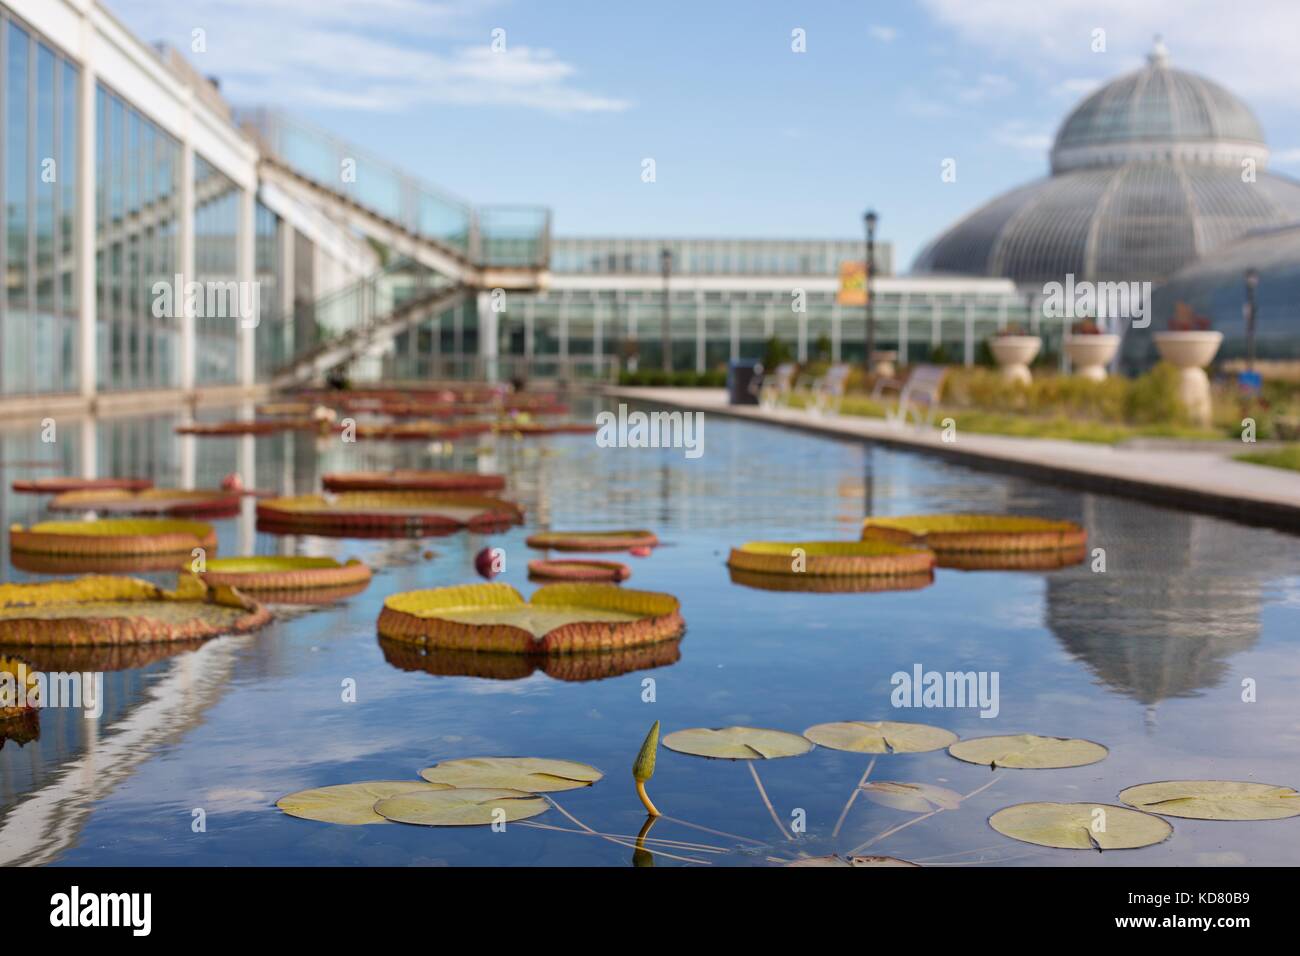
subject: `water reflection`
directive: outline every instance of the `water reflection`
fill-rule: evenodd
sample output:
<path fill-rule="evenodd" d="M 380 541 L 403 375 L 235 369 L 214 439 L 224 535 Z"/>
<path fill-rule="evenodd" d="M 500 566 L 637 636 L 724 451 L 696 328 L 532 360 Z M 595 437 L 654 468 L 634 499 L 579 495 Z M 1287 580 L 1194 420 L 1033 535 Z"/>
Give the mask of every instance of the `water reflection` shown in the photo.
<path fill-rule="evenodd" d="M 675 664 L 681 658 L 680 639 L 615 651 L 557 655 L 532 655 L 491 653 L 420 647 L 379 637 L 378 642 L 386 662 L 403 671 L 420 671 L 437 676 L 459 676 L 503 680 L 519 680 L 540 672 L 556 680 L 577 682 L 598 680 Z"/>

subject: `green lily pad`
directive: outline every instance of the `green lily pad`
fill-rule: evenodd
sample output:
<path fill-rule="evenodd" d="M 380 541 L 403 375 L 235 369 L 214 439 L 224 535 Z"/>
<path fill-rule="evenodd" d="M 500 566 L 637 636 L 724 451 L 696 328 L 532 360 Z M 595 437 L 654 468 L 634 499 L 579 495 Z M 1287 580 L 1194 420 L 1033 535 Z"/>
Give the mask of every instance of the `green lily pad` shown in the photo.
<path fill-rule="evenodd" d="M 909 812 L 924 813 L 939 809 L 951 810 L 960 807 L 962 800 L 961 795 L 949 789 L 928 784 L 887 781 L 875 781 L 863 785 L 862 790 L 866 798 L 877 804 Z"/>
<path fill-rule="evenodd" d="M 992 736 L 959 741 L 948 748 L 950 755 L 963 761 L 1000 768 L 1031 769 L 1050 769 L 1082 766 L 1098 762 L 1109 754 L 1106 747 L 1091 741 L 1074 738 L 1060 738 L 1024 734 L 1007 736 Z"/>
<path fill-rule="evenodd" d="M 417 792 L 437 791 L 450 788 L 446 785 L 404 780 L 400 781 L 369 781 L 310 789 L 288 794 L 277 801 L 276 806 L 289 815 L 305 819 L 348 825 L 382 824 L 388 822 L 373 809 L 376 802 L 398 794 Z"/>
<path fill-rule="evenodd" d="M 920 867 L 920 864 L 892 857 L 882 856 L 854 856 L 846 858 L 836 855 L 828 855 L 816 857 L 807 857 L 785 864 L 788 867 Z"/>
<path fill-rule="evenodd" d="M 548 809 L 549 803 L 534 794 L 508 788 L 449 788 L 443 790 L 399 793 L 377 802 L 374 811 L 390 821 L 425 826 L 468 826 L 493 824 L 498 819 L 497 810 L 503 811 L 505 821 L 515 821 L 539 815 Z"/>
<path fill-rule="evenodd" d="M 883 721 L 850 721 L 819 724 L 805 730 L 803 735 L 818 745 L 837 750 L 864 753 L 899 753 L 932 751 L 946 747 L 958 740 L 957 735 L 942 728 L 918 723 Z"/>
<path fill-rule="evenodd" d="M 602 778 L 603 774 L 592 766 L 568 761 L 526 757 L 476 757 L 445 761 L 420 771 L 420 775 L 429 782 L 461 788 L 480 788 L 514 790 L 530 793 L 557 792 L 588 786 Z"/>
<path fill-rule="evenodd" d="M 1173 827 L 1158 816 L 1119 806 L 1090 803 L 1023 803 L 999 810 L 989 818 L 989 825 L 999 833 L 1023 842 L 1054 848 L 1111 850 L 1140 848 L 1160 843 L 1172 835 Z"/>
<path fill-rule="evenodd" d="M 1300 815 L 1300 793 L 1291 787 L 1249 782 L 1205 780 L 1177 780 L 1142 784 L 1123 790 L 1118 797 L 1126 804 L 1151 813 L 1184 818 L 1228 821 L 1282 819 Z"/>
<path fill-rule="evenodd" d="M 811 750 L 814 744 L 803 736 L 775 730 L 734 726 L 723 728 L 693 728 L 673 732 L 662 739 L 663 746 L 681 753 L 720 759 L 770 759 L 800 755 Z"/>

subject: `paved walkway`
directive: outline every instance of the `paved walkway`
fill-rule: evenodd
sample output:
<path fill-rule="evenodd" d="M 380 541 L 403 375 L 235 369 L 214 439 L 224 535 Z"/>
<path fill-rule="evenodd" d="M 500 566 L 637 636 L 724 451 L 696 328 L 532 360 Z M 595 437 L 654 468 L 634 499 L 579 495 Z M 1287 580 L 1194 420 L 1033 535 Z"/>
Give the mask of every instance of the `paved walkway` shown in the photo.
<path fill-rule="evenodd" d="M 940 430 L 898 426 L 880 419 L 853 416 L 817 415 L 805 410 L 728 405 L 723 389 L 612 387 L 605 392 L 614 397 L 667 407 L 695 410 L 850 439 L 866 440 L 959 460 L 972 466 L 1012 472 L 1077 487 L 1135 497 L 1165 505 L 1207 512 L 1250 522 L 1300 531 L 1300 472 L 1238 462 L 1230 457 L 1245 447 L 1232 442 L 1210 443 L 1200 448 L 1177 442 L 1163 448 L 1151 440 L 1128 446 L 965 433 L 958 428 L 955 442 L 943 443 Z"/>

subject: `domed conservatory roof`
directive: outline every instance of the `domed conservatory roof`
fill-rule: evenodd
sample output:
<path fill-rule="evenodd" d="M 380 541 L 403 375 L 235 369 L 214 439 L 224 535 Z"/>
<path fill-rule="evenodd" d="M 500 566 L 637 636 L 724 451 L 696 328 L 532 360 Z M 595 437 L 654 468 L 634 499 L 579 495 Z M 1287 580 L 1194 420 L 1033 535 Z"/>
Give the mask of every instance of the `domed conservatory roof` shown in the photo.
<path fill-rule="evenodd" d="M 1161 281 L 1203 254 L 1254 229 L 1300 220 L 1300 183 L 1266 172 L 1268 151 L 1258 124 L 1247 106 L 1215 83 L 1169 67 L 1167 52 L 1159 44 L 1144 69 L 1116 80 L 1087 97 L 1063 122 L 1052 151 L 1052 175 L 1001 195 L 964 218 L 924 249 L 913 264 L 913 272 L 1008 277 L 1023 285 L 1062 280 L 1066 274 L 1096 281 Z"/>

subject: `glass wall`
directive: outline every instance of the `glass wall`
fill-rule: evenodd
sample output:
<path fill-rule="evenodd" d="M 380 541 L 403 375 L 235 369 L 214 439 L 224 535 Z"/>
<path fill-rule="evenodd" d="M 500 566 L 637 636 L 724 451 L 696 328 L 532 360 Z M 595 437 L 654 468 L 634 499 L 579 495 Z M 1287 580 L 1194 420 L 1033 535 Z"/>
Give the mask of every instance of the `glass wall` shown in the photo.
<path fill-rule="evenodd" d="M 203 157 L 195 155 L 195 279 L 204 293 L 195 320 L 196 358 L 195 380 L 198 385 L 233 384 L 238 383 L 238 343 L 240 317 L 229 290 L 238 289 L 238 228 L 240 195 L 237 186 Z"/>
<path fill-rule="evenodd" d="M 3 244 L 6 283 L 0 303 L 0 393 L 12 395 L 76 391 L 78 385 L 76 347 L 77 304 L 73 254 L 77 191 L 76 148 L 78 69 L 48 43 L 0 9 L 0 133 L 0 189 L 3 193 Z"/>
<path fill-rule="evenodd" d="M 673 253 L 672 273 L 682 275 L 838 275 L 841 261 L 861 262 L 865 254 L 863 241 L 857 240 L 698 239 L 608 238 L 556 237 L 551 240 L 551 270 L 556 273 L 597 274 L 659 274 L 661 270 L 661 252 L 665 247 Z M 877 242 L 875 253 L 878 275 L 892 275 L 892 245 Z"/>
<path fill-rule="evenodd" d="M 111 90 L 100 84 L 96 93 L 96 213 L 97 380 L 101 390 L 143 389 L 173 387 L 179 383 L 179 331 L 184 289 L 176 289 L 175 275 L 179 270 L 180 144 Z"/>
<path fill-rule="evenodd" d="M 281 300 L 282 288 L 280 278 L 281 260 L 280 256 L 281 226 L 279 218 L 269 209 L 258 202 L 255 208 L 255 269 L 259 301 L 259 322 L 255 335 L 256 376 L 258 381 L 266 381 L 294 355 L 294 323 L 286 320 Z"/>

